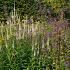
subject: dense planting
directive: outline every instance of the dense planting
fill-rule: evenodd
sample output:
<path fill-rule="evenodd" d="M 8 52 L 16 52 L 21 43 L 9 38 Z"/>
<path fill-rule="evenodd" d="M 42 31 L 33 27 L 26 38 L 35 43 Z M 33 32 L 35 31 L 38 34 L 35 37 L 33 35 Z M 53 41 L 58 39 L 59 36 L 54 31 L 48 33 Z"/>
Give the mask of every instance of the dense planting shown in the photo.
<path fill-rule="evenodd" d="M 20 19 L 17 15 L 18 20 L 17 18 L 14 22 L 12 21 L 7 21 L 7 25 L 3 25 L 3 21 L 1 24 L 0 29 L 0 69 L 3 70 L 44 70 L 42 69 L 47 70 L 45 69 L 50 70 L 48 69 L 53 70 L 53 69 L 56 70 L 69 70 L 70 66 L 68 65 L 70 65 L 69 56 L 69 39 L 70 41 L 69 36 L 70 36 L 69 34 L 69 30 L 70 30 L 68 26 L 68 22 L 64 21 L 61 21 L 61 20 L 55 23 L 54 21 L 52 24 L 50 24 L 45 21 L 44 23 L 44 21 L 38 22 L 40 21 L 34 22 L 32 18 L 29 21 L 26 16 L 26 19 L 23 19 L 23 21 L 20 21 Z"/>
<path fill-rule="evenodd" d="M 7 0 L 3 1 L 1 0 L 0 3 L 1 3 L 0 6 L 0 70 L 70 70 L 70 17 L 70 11 L 69 13 L 70 7 L 69 9 L 70 5 L 69 0 Z"/>

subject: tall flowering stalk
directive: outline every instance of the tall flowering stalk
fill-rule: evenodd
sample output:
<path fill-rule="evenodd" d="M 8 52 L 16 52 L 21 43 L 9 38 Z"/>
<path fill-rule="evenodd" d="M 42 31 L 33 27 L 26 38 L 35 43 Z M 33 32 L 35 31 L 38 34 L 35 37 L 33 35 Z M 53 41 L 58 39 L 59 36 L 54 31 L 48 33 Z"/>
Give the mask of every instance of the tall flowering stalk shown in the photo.
<path fill-rule="evenodd" d="M 23 27 L 23 40 L 25 36 L 26 24 L 26 20 L 24 20 Z"/>
<path fill-rule="evenodd" d="M 33 22 L 32 24 L 32 48 L 34 56 L 36 55 L 36 53 L 34 49 L 35 49 L 35 41 L 34 43 L 35 36 L 34 38 L 35 34 L 34 30 L 35 32 L 35 30 Z"/>
<path fill-rule="evenodd" d="M 15 1 L 14 4 L 14 25 L 15 23 L 15 16 L 16 18 L 15 11 L 16 13 L 15 8 Z"/>
<path fill-rule="evenodd" d="M 6 28 L 6 37 L 8 41 L 9 37 L 8 32 L 9 34 L 8 28 Z"/>
<path fill-rule="evenodd" d="M 18 34 L 19 32 L 18 36 L 19 34 L 19 39 L 21 39 L 21 30 L 22 30 L 20 21 L 20 17 L 19 16 L 18 23 L 18 29 L 19 27 L 18 31 L 19 29 Z"/>
<path fill-rule="evenodd" d="M 3 38 L 3 24 L 1 24 L 1 35 Z"/>
<path fill-rule="evenodd" d="M 13 22 L 10 22 L 10 31 L 10 35 L 12 35 L 12 28 L 11 27 L 12 27 L 11 23 Z"/>

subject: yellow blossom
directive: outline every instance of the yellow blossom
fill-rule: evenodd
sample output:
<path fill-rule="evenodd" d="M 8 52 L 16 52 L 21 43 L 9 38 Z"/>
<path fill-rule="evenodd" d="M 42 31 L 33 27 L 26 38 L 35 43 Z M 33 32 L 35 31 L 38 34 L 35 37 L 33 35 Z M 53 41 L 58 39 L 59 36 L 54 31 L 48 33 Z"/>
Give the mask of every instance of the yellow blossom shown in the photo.
<path fill-rule="evenodd" d="M 4 42 L 4 38 L 2 37 L 0 37 L 0 44 L 3 44 Z"/>

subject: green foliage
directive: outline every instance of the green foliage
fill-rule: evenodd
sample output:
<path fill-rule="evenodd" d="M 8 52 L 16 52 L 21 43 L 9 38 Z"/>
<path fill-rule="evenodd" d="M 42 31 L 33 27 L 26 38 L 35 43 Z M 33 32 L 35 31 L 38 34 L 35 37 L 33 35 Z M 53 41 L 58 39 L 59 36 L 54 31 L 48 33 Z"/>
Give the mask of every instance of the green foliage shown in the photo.
<path fill-rule="evenodd" d="M 55 12 L 59 12 L 64 6 L 65 8 L 66 2 L 65 0 L 44 0 L 44 2 L 45 2 L 49 5 L 47 6 L 51 6 L 51 7 L 54 11 Z"/>
<path fill-rule="evenodd" d="M 9 14 L 13 8 L 16 7 L 17 13 L 18 11 L 20 15 L 23 20 L 23 16 L 27 15 L 29 17 L 34 16 L 38 17 L 40 16 L 39 20 L 41 21 L 39 22 L 40 21 L 37 22 L 33 21 L 33 17 L 30 19 L 26 17 L 26 19 L 22 21 L 20 19 L 17 14 L 12 14 L 13 19 L 6 21 L 9 23 L 5 25 L 3 24 L 5 23 L 0 23 L 4 25 L 0 25 L 0 35 L 1 33 L 0 42 L 0 70 L 47 70 L 45 69 L 50 70 L 52 69 L 57 70 L 68 70 L 69 66 L 69 59 L 70 59 L 69 55 L 70 51 L 69 52 L 70 44 L 70 28 L 66 23 L 68 22 L 63 22 L 66 20 L 64 19 L 56 21 L 53 20 L 55 19 L 51 19 L 50 21 L 54 21 L 54 23 L 50 24 L 49 23 L 45 21 L 44 17 L 47 15 L 49 17 L 48 19 L 52 18 L 51 14 L 52 14 L 54 10 L 55 13 L 53 14 L 55 18 L 58 14 L 62 9 L 63 11 L 64 7 L 69 7 L 69 3 L 67 2 L 70 0 L 40 0 L 42 1 L 38 0 L 15 0 L 15 2 L 12 0 L 6 0 L 2 2 L 2 0 L 0 0 L 1 3 L 0 6 L 1 9 L 0 10 L 1 11 L 0 14 L 2 14 L 1 17 L 0 15 L 2 21 L 5 16 L 5 12 L 3 10 L 3 5 L 7 6 L 8 9 L 5 11 L 8 11 L 8 17 L 9 15 Z M 41 14 L 45 11 L 42 11 L 45 5 L 48 9 L 50 8 L 48 15 L 46 10 L 45 14 Z M 15 13 L 15 12 L 16 11 L 12 12 Z M 46 7 L 45 9 L 47 9 Z M 16 15 L 16 19 L 15 17 Z M 15 3 L 15 6 L 14 5 Z"/>
<path fill-rule="evenodd" d="M 17 11 L 20 14 L 22 20 L 24 15 L 28 15 L 28 16 L 34 16 L 34 17 L 37 17 L 38 16 L 39 17 L 39 16 L 42 16 L 43 13 L 46 15 L 47 14 L 47 11 L 46 10 L 47 8 L 51 7 L 51 8 L 55 13 L 59 13 L 60 11 L 63 10 L 64 8 L 69 8 L 70 7 L 70 0 L 41 0 L 41 1 L 38 0 L 38 1 L 37 0 L 6 0 L 6 1 L 2 1 L 2 0 L 0 0 L 0 20 L 4 20 L 5 17 L 5 10 L 7 13 L 9 17 L 10 13 L 14 9 L 14 3 L 15 3 L 15 7 Z M 44 8 L 44 5 L 46 7 L 45 10 L 43 11 Z M 7 9 L 4 9 L 4 5 Z M 44 12 L 45 11 L 45 13 Z M 43 11 L 43 12 L 42 11 Z M 44 15 L 43 15 L 44 16 Z"/>
<path fill-rule="evenodd" d="M 11 39 L 6 43 L 6 47 L 4 44 L 2 47 L 0 53 L 0 57 L 1 55 L 0 60 L 1 64 L 0 65 L 0 70 L 10 70 L 8 69 L 14 70 L 18 70 L 27 69 L 28 65 L 30 64 L 31 54 L 31 43 L 30 45 L 29 41 L 23 40 L 16 41 L 14 38 L 13 40 Z M 13 42 L 14 39 L 14 48 L 12 43 Z"/>

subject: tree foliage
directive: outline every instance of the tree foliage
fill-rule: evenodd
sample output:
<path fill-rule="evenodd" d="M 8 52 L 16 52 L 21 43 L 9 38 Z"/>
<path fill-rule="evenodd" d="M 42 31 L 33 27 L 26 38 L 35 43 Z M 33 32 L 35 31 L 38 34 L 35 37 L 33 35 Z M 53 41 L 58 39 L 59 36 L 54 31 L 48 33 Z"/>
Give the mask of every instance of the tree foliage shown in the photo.
<path fill-rule="evenodd" d="M 65 13 L 67 16 L 65 17 L 70 17 L 69 14 L 70 14 L 68 11 L 69 11 L 70 11 L 70 10 L 69 6 L 70 8 L 70 0 L 0 0 L 0 20 L 7 18 L 7 16 L 9 16 L 11 11 L 14 9 L 14 4 L 15 2 L 15 7 L 17 11 L 21 16 L 22 20 L 24 15 L 25 15 L 37 17 L 38 16 L 46 15 L 48 11 L 46 10 L 49 9 L 50 9 L 51 12 L 59 14 L 60 11 L 64 10 L 66 12 L 65 10 L 67 10 L 67 7 L 69 9 L 67 12 L 69 13 Z"/>

